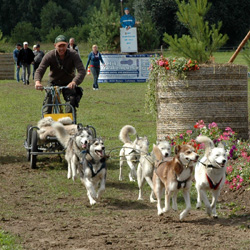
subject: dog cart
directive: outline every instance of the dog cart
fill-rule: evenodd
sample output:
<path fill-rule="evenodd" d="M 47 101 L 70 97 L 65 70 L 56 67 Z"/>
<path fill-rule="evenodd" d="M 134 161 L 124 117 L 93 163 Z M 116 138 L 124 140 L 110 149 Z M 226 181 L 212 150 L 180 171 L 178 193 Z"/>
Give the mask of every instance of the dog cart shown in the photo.
<path fill-rule="evenodd" d="M 66 153 L 64 148 L 57 139 L 54 131 L 50 124 L 45 124 L 45 129 L 43 132 L 38 122 L 37 126 L 28 125 L 26 131 L 26 138 L 24 144 L 24 146 L 27 152 L 27 159 L 30 163 L 31 169 L 36 168 L 37 156 L 40 155 L 51 155 L 55 154 L 60 155 Z M 65 87 L 52 86 L 50 87 L 43 87 L 47 93 L 50 93 L 52 97 L 52 104 L 43 105 L 41 112 L 42 114 L 42 119 L 47 117 L 49 121 L 59 121 L 66 117 L 68 122 L 70 117 L 71 124 L 63 124 L 68 133 L 73 135 L 77 132 L 77 128 L 83 124 L 76 124 L 76 117 L 75 110 L 72 105 L 66 103 L 62 104 L 60 100 L 60 95 L 62 91 Z M 96 137 L 96 131 L 94 127 L 90 125 L 86 126 L 91 129 L 93 133 L 94 137 Z M 45 115 L 44 111 L 46 107 L 51 107 L 51 113 Z M 66 106 L 71 107 L 72 113 L 65 113 Z"/>

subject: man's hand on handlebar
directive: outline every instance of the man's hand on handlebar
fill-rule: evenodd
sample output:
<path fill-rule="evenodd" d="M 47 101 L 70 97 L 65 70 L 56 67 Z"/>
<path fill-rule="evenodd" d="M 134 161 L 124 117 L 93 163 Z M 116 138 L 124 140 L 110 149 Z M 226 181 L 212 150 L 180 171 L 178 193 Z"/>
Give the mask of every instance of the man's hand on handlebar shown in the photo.
<path fill-rule="evenodd" d="M 71 81 L 73 82 L 71 82 L 66 86 L 70 89 L 73 89 L 77 86 L 75 82 Z"/>
<path fill-rule="evenodd" d="M 41 90 L 42 91 L 43 90 L 43 86 L 40 81 L 36 81 L 35 84 L 35 89 L 37 90 Z"/>

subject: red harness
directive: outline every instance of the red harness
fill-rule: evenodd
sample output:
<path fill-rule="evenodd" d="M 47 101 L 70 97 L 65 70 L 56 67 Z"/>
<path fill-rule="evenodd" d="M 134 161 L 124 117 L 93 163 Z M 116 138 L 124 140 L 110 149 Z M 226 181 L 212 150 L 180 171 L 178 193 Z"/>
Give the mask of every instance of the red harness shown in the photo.
<path fill-rule="evenodd" d="M 216 190 L 217 190 L 222 180 L 222 177 L 221 180 L 219 181 L 220 182 L 215 185 L 207 174 L 206 175 L 210 188 Z"/>

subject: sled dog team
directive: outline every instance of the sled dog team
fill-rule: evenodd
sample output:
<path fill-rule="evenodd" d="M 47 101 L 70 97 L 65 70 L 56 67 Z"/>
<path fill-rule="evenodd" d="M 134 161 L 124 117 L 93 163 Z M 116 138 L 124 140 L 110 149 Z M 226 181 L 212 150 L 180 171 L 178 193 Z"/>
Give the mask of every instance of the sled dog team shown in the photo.
<path fill-rule="evenodd" d="M 122 171 L 123 166 L 126 164 L 130 167 L 129 178 L 130 182 L 137 179 L 139 190 L 138 200 L 142 200 L 142 189 L 146 180 L 152 191 L 150 195 L 150 202 L 157 202 L 157 207 L 158 215 L 168 212 L 171 208 L 170 203 L 172 197 L 172 209 L 177 211 L 177 194 L 180 189 L 182 191 L 186 206 L 184 210 L 180 213 L 180 220 L 183 220 L 188 214 L 191 208 L 190 195 L 193 173 L 194 171 L 195 184 L 197 191 L 197 208 L 201 208 L 202 200 L 205 205 L 207 214 L 216 218 L 216 203 L 225 181 L 225 177 L 227 157 L 223 144 L 219 144 L 217 148 L 211 139 L 205 136 L 198 136 L 196 139 L 198 143 L 203 143 L 205 147 L 205 154 L 199 161 L 199 157 L 191 143 L 183 145 L 177 145 L 174 149 L 174 155 L 171 155 L 171 144 L 167 141 L 161 141 L 154 144 L 152 152 L 148 154 L 149 144 L 147 137 L 140 137 L 136 134 L 136 130 L 133 126 L 127 125 L 120 130 L 119 138 L 124 144 L 120 151 L 120 166 L 119 181 L 123 180 Z M 105 188 L 107 170 L 106 163 L 107 158 L 104 143 L 101 138 L 95 138 L 91 130 L 87 127 L 78 126 L 76 135 L 71 136 L 68 134 L 63 125 L 59 122 L 54 122 L 52 126 L 59 141 L 66 148 L 65 158 L 68 164 L 68 171 L 67 178 L 75 180 L 78 174 L 86 189 L 90 204 L 94 205 L 101 195 Z M 210 191 L 212 195 L 212 201 L 210 205 L 207 195 L 207 191 Z M 131 142 L 129 134 L 136 135 L 136 139 Z M 164 206 L 162 206 L 161 201 L 164 192 L 165 199 Z"/>

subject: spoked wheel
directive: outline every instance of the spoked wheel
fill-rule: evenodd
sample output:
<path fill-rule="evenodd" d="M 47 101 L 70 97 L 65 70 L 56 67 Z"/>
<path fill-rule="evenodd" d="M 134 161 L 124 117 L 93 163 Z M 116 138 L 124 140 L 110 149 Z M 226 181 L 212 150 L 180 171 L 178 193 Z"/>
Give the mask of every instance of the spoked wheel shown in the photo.
<path fill-rule="evenodd" d="M 36 152 L 38 152 L 38 144 L 37 146 L 38 139 L 38 135 L 36 130 L 35 129 L 32 131 L 31 146 L 31 153 Z M 32 169 L 36 168 L 37 155 L 31 154 L 30 155 L 30 166 Z"/>
<path fill-rule="evenodd" d="M 26 135 L 26 139 L 27 147 L 30 147 L 31 145 L 31 130 L 29 133 L 29 131 L 32 126 L 33 125 L 29 125 L 27 126 Z M 27 148 L 27 153 L 26 158 L 27 156 L 27 161 L 30 161 L 30 155 L 31 157 L 30 152 L 32 150 L 28 149 Z"/>

